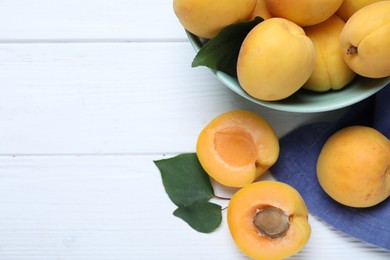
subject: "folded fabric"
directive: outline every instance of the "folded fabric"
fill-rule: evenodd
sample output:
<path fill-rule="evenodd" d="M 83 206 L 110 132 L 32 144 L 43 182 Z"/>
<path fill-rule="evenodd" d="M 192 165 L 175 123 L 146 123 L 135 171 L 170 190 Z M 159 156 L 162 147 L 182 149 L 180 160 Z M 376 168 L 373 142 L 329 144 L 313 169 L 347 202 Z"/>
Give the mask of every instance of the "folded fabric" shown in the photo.
<path fill-rule="evenodd" d="M 333 123 L 317 123 L 304 126 L 293 131 L 280 140 L 280 155 L 278 161 L 270 170 L 275 179 L 289 184 L 297 189 L 305 200 L 310 213 L 332 226 L 348 235 L 365 242 L 390 250 L 390 198 L 375 206 L 368 208 L 355 208 L 344 206 L 336 202 L 325 193 L 319 184 L 316 175 L 316 165 L 318 156 L 326 140 L 337 130 L 347 126 L 356 125 L 363 125 L 370 126 L 378 130 L 390 139 L 390 84 L 373 96 L 350 107 L 342 117 L 341 119 Z"/>

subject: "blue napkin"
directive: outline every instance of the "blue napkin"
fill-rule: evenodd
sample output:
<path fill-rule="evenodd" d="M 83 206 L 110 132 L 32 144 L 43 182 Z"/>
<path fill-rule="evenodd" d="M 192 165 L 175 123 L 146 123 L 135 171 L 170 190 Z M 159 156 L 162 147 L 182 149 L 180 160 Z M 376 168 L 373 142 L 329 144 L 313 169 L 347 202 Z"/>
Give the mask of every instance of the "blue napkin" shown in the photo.
<path fill-rule="evenodd" d="M 344 233 L 362 241 L 390 250 L 390 198 L 375 206 L 368 208 L 353 208 L 341 205 L 334 201 L 323 191 L 318 182 L 316 175 L 316 164 L 318 156 L 325 141 L 337 130 L 350 125 L 364 125 L 373 127 L 385 135 L 390 139 L 390 84 L 373 96 L 350 107 L 342 117 L 341 119 L 334 123 L 317 123 L 304 126 L 293 131 L 280 140 L 280 155 L 278 161 L 270 170 L 275 179 L 289 184 L 298 190 L 304 199 L 311 214 L 315 216 Z"/>

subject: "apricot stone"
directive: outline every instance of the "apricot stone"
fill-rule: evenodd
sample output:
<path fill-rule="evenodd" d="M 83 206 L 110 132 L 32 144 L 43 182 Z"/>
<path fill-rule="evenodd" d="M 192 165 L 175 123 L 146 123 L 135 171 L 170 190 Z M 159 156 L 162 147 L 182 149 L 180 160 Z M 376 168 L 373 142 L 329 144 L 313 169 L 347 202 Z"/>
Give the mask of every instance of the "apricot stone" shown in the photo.
<path fill-rule="evenodd" d="M 390 196 L 390 142 L 385 136 L 375 129 L 367 126 L 351 126 L 342 129 L 333 134 L 325 143 L 320 153 L 317 163 L 317 174 L 318 180 L 321 186 L 328 195 L 336 201 L 344 205 L 361 208 L 373 206 L 383 201 Z"/>
<path fill-rule="evenodd" d="M 197 141 L 196 150 L 199 161 L 206 172 L 214 179 L 218 182 L 226 186 L 235 187 L 241 187 L 251 183 L 270 168 L 276 161 L 279 155 L 279 141 L 271 125 L 264 119 L 256 113 L 242 110 L 234 110 L 220 115 L 213 119 L 200 133 Z"/>
<path fill-rule="evenodd" d="M 256 4 L 256 0 L 243 0 L 239 1 L 235 0 L 221 0 L 217 1 L 209 0 L 173 0 L 173 7 L 175 14 L 184 28 L 197 36 L 210 39 L 220 32 L 223 28 L 236 22 L 248 20 Z"/>
<path fill-rule="evenodd" d="M 308 210 L 304 201 L 299 192 L 289 185 L 281 182 L 273 181 L 259 181 L 246 186 L 237 191 L 233 196 L 228 206 L 227 219 L 230 232 L 234 241 L 239 249 L 250 258 L 255 259 L 265 259 L 269 260 L 286 258 L 300 251 L 306 244 L 310 237 L 311 229 L 308 219 Z"/>

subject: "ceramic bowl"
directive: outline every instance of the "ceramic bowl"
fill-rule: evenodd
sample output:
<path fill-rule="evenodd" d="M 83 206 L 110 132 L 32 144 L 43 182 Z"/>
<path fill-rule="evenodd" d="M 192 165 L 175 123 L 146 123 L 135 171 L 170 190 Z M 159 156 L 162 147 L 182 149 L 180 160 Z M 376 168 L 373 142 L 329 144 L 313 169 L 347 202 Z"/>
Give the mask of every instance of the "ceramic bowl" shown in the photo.
<path fill-rule="evenodd" d="M 255 98 L 247 94 L 241 87 L 238 82 L 237 78 L 231 76 L 223 72 L 211 70 L 224 85 L 239 95 L 255 103 L 272 109 L 290 112 L 308 113 L 330 111 L 346 107 L 354 104 L 371 96 L 390 83 L 390 77 L 378 79 L 369 79 L 358 76 L 351 82 L 341 90 L 334 91 L 330 91 L 323 93 L 319 93 L 303 89 L 301 89 L 288 98 L 277 101 L 263 101 Z M 189 40 L 196 53 L 202 46 L 202 40 L 198 37 L 186 31 Z"/>

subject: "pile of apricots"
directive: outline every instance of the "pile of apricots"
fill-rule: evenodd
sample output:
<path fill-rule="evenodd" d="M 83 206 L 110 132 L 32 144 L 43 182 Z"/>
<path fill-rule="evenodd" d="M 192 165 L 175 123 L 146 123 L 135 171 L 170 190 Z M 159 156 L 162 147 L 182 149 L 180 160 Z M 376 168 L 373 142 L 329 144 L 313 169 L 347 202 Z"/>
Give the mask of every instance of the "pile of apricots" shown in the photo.
<path fill-rule="evenodd" d="M 346 86 L 358 75 L 369 78 L 381 78 L 390 76 L 390 42 L 390 1 L 380 0 L 248 0 L 238 1 L 230 0 L 173 0 L 173 6 L 176 16 L 185 29 L 197 36 L 207 39 L 212 39 L 223 29 L 232 24 L 242 21 L 249 21 L 258 15 L 265 20 L 251 30 L 242 43 L 237 62 L 237 78 L 242 88 L 251 96 L 261 100 L 270 101 L 281 100 L 290 96 L 302 88 L 317 92 L 326 92 L 330 90 L 340 90 Z"/>
<path fill-rule="evenodd" d="M 233 110 L 219 115 L 210 121 L 199 134 L 196 147 L 196 153 L 203 168 L 212 179 L 226 186 L 239 188 L 237 192 L 233 194 L 228 206 L 227 218 L 229 230 L 236 245 L 244 254 L 253 259 L 284 259 L 300 251 L 310 239 L 311 229 L 308 219 L 308 210 L 304 200 L 296 189 L 285 183 L 273 180 L 256 180 L 262 175 L 276 162 L 279 156 L 279 140 L 273 128 L 266 120 L 256 113 L 242 110 Z M 350 207 L 357 207 L 361 208 L 373 206 L 387 199 L 390 195 L 390 142 L 383 134 L 372 128 L 364 126 L 354 126 L 341 129 L 332 135 L 323 146 L 317 162 L 317 175 L 319 183 L 326 193 L 337 202 Z"/>
<path fill-rule="evenodd" d="M 214 38 L 221 30 L 232 24 L 243 21 L 250 21 L 259 16 L 264 19 L 249 32 L 242 43 L 237 60 L 237 78 L 242 88 L 250 95 L 261 100 L 272 101 L 287 98 L 301 88 L 318 92 L 342 89 L 358 75 L 370 78 L 390 77 L 390 1 L 368 0 L 218 0 L 172 0 L 175 13 L 184 28 L 193 34 L 206 40 Z M 250 258 L 271 260 L 286 258 L 300 251 L 308 242 L 311 232 L 306 204 L 297 190 L 287 184 L 276 181 L 257 181 L 279 158 L 279 141 L 272 126 L 257 113 L 235 110 L 218 115 L 200 132 L 195 149 L 200 163 L 209 176 L 221 184 L 238 189 L 229 202 L 227 217 L 228 225 L 233 239 L 239 249 Z M 390 140 L 371 127 L 355 126 L 339 130 L 326 141 L 317 160 L 317 179 L 322 188 L 335 202 L 350 207 L 371 207 L 387 199 L 390 195 Z"/>

